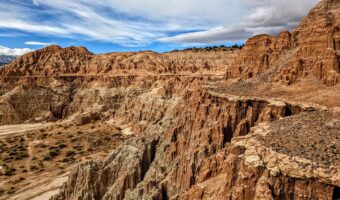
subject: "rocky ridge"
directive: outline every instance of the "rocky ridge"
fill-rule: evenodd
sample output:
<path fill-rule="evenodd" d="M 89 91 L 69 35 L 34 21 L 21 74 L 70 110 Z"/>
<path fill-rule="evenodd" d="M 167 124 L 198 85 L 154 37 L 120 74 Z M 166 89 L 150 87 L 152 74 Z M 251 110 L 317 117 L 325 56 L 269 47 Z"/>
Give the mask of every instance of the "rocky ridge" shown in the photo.
<path fill-rule="evenodd" d="M 83 47 L 74 47 L 62 48 L 56 45 L 52 45 L 37 51 L 29 53 L 20 57 L 4 69 L 0 69 L 0 74 L 2 78 L 1 82 L 6 83 L 5 78 L 13 77 L 52 76 L 93 76 L 104 75 L 108 76 L 127 75 L 150 75 L 169 74 L 173 75 L 178 74 L 211 74 L 221 72 L 221 70 L 230 65 L 232 60 L 239 50 L 235 49 L 230 49 L 218 51 L 195 53 L 190 51 L 181 53 L 173 52 L 161 54 L 149 51 L 141 52 L 119 53 L 110 53 L 97 55 L 93 54 Z"/>
<path fill-rule="evenodd" d="M 298 101 L 292 101 L 290 96 L 283 93 L 280 99 L 266 96 L 253 96 L 246 92 L 235 95 L 233 89 L 243 92 L 253 88 L 239 86 L 257 84 L 266 86 L 267 78 L 277 83 L 276 87 L 294 90 L 297 84 L 307 87 L 309 77 L 329 86 L 318 86 L 322 93 L 330 89 L 337 91 L 337 79 L 333 78 L 335 49 L 330 49 L 330 57 L 325 56 L 325 49 L 329 43 L 325 43 L 325 36 L 329 36 L 324 23 L 325 15 L 333 16 L 328 30 L 333 30 L 339 23 L 337 19 L 339 5 L 338 1 L 329 0 L 321 2 L 303 21 L 294 33 L 285 32 L 276 37 L 262 35 L 250 39 L 241 51 L 186 52 L 175 52 L 160 54 L 152 52 L 93 54 L 81 47 L 64 48 L 52 46 L 25 55 L 0 70 L 1 93 L 0 102 L 1 124 L 13 124 L 39 122 L 67 122 L 77 126 L 94 122 L 111 121 L 122 127 L 129 127 L 126 131 L 132 137 L 111 152 L 104 161 L 88 160 L 74 168 L 68 180 L 51 199 L 158 199 L 162 200 L 195 199 L 338 199 L 340 183 L 339 142 L 340 101 L 334 92 L 324 100 L 325 104 L 317 104 L 311 97 Z M 297 72 L 273 73 L 295 68 L 296 61 L 300 59 L 300 54 L 305 57 Z M 315 62 L 321 62 L 322 71 L 315 73 Z M 224 69 L 228 69 L 227 77 L 240 79 L 224 81 Z M 310 92 L 303 89 L 300 95 Z M 299 144 L 304 140 L 309 140 L 304 144 Z"/>
<path fill-rule="evenodd" d="M 340 78 L 339 49 L 339 25 L 340 21 L 339 2 L 335 0 L 323 0 L 305 17 L 295 31 L 291 33 L 287 31 L 281 33 L 277 36 L 263 35 L 256 36 L 249 39 L 232 66 L 228 70 L 226 74 L 226 79 L 237 78 L 244 80 L 267 74 L 265 78 L 275 82 L 279 82 L 286 85 L 292 84 L 309 76 L 322 80 L 326 84 L 330 86 L 337 84 Z"/>

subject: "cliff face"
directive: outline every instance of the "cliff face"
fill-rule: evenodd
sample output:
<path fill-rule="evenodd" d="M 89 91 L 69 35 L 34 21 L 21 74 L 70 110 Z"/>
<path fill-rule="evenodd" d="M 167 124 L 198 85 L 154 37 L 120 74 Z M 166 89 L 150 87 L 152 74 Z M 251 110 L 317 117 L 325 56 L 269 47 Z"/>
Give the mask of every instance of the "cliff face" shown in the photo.
<path fill-rule="evenodd" d="M 37 51 L 26 54 L 22 56 L 17 59 L 7 67 L 2 69 L 0 73 L 2 77 L 5 76 L 14 76 L 37 75 L 46 75 L 64 73 L 70 73 L 79 72 L 84 64 L 91 58 L 92 54 L 84 48 L 80 47 L 70 47 L 64 49 L 55 45 L 53 45 Z"/>
<path fill-rule="evenodd" d="M 128 95 L 129 89 L 125 93 L 118 89 L 114 90 L 111 88 L 137 88 L 142 92 L 158 85 L 155 84 L 164 84 L 169 81 L 173 85 L 176 79 L 187 81 L 195 80 L 199 81 L 208 79 L 209 77 L 222 75 L 223 69 L 230 64 L 239 50 L 201 52 L 196 54 L 192 52 L 158 54 L 153 52 L 123 53 L 114 53 L 94 55 L 82 47 L 76 47 L 62 48 L 58 46 L 50 46 L 40 50 L 24 55 L 0 70 L 0 93 L 4 94 L 0 98 L 0 124 L 13 124 L 25 122 L 33 122 L 64 119 L 76 113 L 85 112 L 88 106 L 95 103 L 99 105 L 98 109 L 108 110 L 119 105 L 114 102 L 110 102 L 111 98 L 119 100 Z"/>
<path fill-rule="evenodd" d="M 31 53 L 21 56 L 7 67 L 0 70 L 1 82 L 7 83 L 9 77 L 15 78 L 24 76 L 28 77 L 55 76 L 86 76 L 91 75 L 95 76 L 102 75 L 108 76 L 125 75 L 141 75 L 150 74 L 154 75 L 161 74 L 193 74 L 197 73 L 204 74 L 220 73 L 225 68 L 230 65 L 238 50 L 231 49 L 227 51 L 201 52 L 194 54 L 193 52 L 171 53 L 159 54 L 151 51 L 128 53 L 112 53 L 96 55 L 93 54 L 83 47 L 75 47 L 63 48 L 53 45 Z"/>
<path fill-rule="evenodd" d="M 246 96 L 252 88 L 248 87 L 255 80 L 258 85 L 268 86 L 262 80 L 290 84 L 301 82 L 303 87 L 308 78 L 321 80 L 336 91 L 339 77 L 337 28 L 339 11 L 339 1 L 321 1 L 301 23 L 294 33 L 284 32 L 277 36 L 260 35 L 250 39 L 241 51 L 225 51 L 175 52 L 160 54 L 153 52 L 94 54 L 81 47 L 64 48 L 52 46 L 24 55 L 0 70 L 0 124 L 10 124 L 58 121 L 58 126 L 66 122 L 75 126 L 108 123 L 123 127 L 122 132 L 130 137 L 101 162 L 87 159 L 72 171 L 68 180 L 51 199 L 55 200 L 130 199 L 180 200 L 221 199 L 337 199 L 339 195 L 340 179 L 339 142 L 340 121 L 339 96 L 326 96 L 322 106 L 309 98 L 293 102 L 289 92 L 283 99 L 271 98 L 264 94 L 260 97 Z M 239 78 L 239 82 L 225 81 L 223 74 L 228 67 L 227 78 Z M 329 91 L 323 86 L 318 86 L 324 96 Z M 297 91 L 300 95 L 309 93 L 304 88 Z M 281 89 L 294 90 L 294 87 L 277 86 Z M 232 90 L 240 91 L 241 95 L 232 95 Z M 81 139 L 81 132 L 74 132 Z M 334 108 L 327 107 L 329 101 Z"/>
<path fill-rule="evenodd" d="M 88 162 L 81 165 L 72 173 L 69 180 L 54 199 L 236 199 L 332 199 L 333 192 L 339 184 L 338 160 L 327 159 L 330 163 L 323 164 L 303 155 L 294 155 L 281 148 L 276 149 L 269 145 L 274 137 L 270 134 L 278 134 L 278 129 L 285 134 L 283 143 L 291 142 L 296 145 L 300 144 L 295 141 L 295 134 L 288 134 L 291 130 L 289 120 L 306 124 L 306 129 L 319 118 L 321 124 L 335 119 L 335 123 L 328 126 L 328 132 L 320 131 L 318 136 L 314 140 L 316 148 L 309 151 L 311 155 L 318 154 L 322 152 L 318 137 L 323 138 L 325 143 L 331 145 L 325 136 L 330 133 L 335 134 L 328 139 L 333 140 L 340 127 L 338 123 L 339 115 L 338 111 L 320 111 L 323 107 L 259 99 L 252 99 L 242 98 L 215 93 L 192 91 L 187 91 L 179 97 L 178 90 L 174 88 L 175 93 L 169 93 L 165 96 L 160 90 L 144 93 L 120 108 L 116 113 L 130 113 L 126 115 L 118 114 L 120 120 L 133 123 L 132 130 L 140 136 L 127 142 L 117 149 L 103 162 Z M 336 157 L 336 150 L 332 151 L 325 156 Z M 306 132 L 301 131 L 301 138 L 306 137 Z"/>
<path fill-rule="evenodd" d="M 340 10 L 339 1 L 323 0 L 307 15 L 293 33 L 283 32 L 278 36 L 270 36 L 268 35 L 256 36 L 248 40 L 232 67 L 227 70 L 226 79 L 237 78 L 245 80 L 264 73 L 270 74 L 270 80 L 276 82 L 280 82 L 287 85 L 294 83 L 304 78 L 311 76 L 322 81 L 327 85 L 332 86 L 339 82 L 340 77 L 339 50 L 338 44 L 339 38 Z"/>

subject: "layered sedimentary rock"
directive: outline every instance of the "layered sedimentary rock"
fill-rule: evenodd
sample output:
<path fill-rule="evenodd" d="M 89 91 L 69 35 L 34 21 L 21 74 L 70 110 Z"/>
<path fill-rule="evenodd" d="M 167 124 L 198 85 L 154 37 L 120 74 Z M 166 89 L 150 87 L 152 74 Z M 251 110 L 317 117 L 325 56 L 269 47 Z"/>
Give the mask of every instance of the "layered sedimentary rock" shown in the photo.
<path fill-rule="evenodd" d="M 226 79 L 237 78 L 245 80 L 263 74 L 270 74 L 269 79 L 275 82 L 279 82 L 289 85 L 309 76 L 321 80 L 327 85 L 332 86 L 339 82 L 340 77 L 339 50 L 339 32 L 340 16 L 339 12 L 340 6 L 338 1 L 323 0 L 306 16 L 293 33 L 287 31 L 283 32 L 277 36 L 261 35 L 250 38 L 233 65 L 227 70 Z"/>
<path fill-rule="evenodd" d="M 70 180 L 54 199 L 121 199 L 269 199 L 276 198 L 293 199 L 300 198 L 331 199 L 334 191 L 339 185 L 339 161 L 336 157 L 336 149 L 326 155 L 336 159 L 328 159 L 330 164 L 319 163 L 309 158 L 299 158 L 290 153 L 284 153 L 284 148 L 273 149 L 267 142 L 263 145 L 262 140 L 273 140 L 270 134 L 275 134 L 277 130 L 271 127 L 270 122 L 277 121 L 273 127 L 288 123 L 280 118 L 292 116 L 292 121 L 301 120 L 303 124 L 315 123 L 316 118 L 311 111 L 318 112 L 325 108 L 302 104 L 294 104 L 277 101 L 269 101 L 262 99 L 250 99 L 213 93 L 187 91 L 184 98 L 174 101 L 175 96 L 170 95 L 168 101 L 158 102 L 160 115 L 150 114 L 157 110 L 148 107 L 144 102 L 141 111 L 138 106 L 124 107 L 132 114 L 125 116 L 128 121 L 133 121 L 135 131 L 144 136 L 125 143 L 121 148 L 114 151 L 107 161 L 100 163 L 86 163 L 78 168 L 71 176 Z M 329 132 L 321 131 L 314 141 L 318 141 L 331 132 L 336 135 L 339 128 L 339 113 L 320 113 L 326 117 L 318 117 L 321 123 L 328 127 Z M 143 165 L 138 164 L 143 158 L 143 154 L 149 155 L 150 151 L 146 148 L 138 148 L 133 151 L 135 142 L 142 142 L 154 146 L 152 163 L 147 162 Z M 128 169 L 129 174 L 124 173 L 118 178 L 103 181 L 100 174 L 117 174 L 106 171 L 123 169 Z M 94 183 L 91 187 L 104 189 L 90 190 L 83 185 L 82 177 L 87 177 Z M 120 155 L 130 155 L 140 155 L 136 157 L 128 157 L 129 164 L 124 164 L 125 160 L 116 161 L 110 158 L 120 159 Z M 155 103 L 155 96 L 149 96 L 147 101 L 141 96 L 135 101 Z M 310 154 L 322 152 L 322 146 L 317 145 Z M 287 135 L 286 140 L 298 145 L 294 139 L 294 135 Z M 335 120 L 328 125 L 324 122 Z M 291 129 L 286 125 L 287 132 Z M 150 116 L 141 118 L 139 116 Z M 265 122 L 270 124 L 260 124 Z"/>
<path fill-rule="evenodd" d="M 275 99 L 265 96 L 261 97 L 234 95 L 215 86 L 240 90 L 248 90 L 237 83 L 224 81 L 223 74 L 228 67 L 227 78 L 238 78 L 246 80 L 261 77 L 257 84 L 265 84 L 262 79 L 291 84 L 312 77 L 322 80 L 329 86 L 338 83 L 337 38 L 336 27 L 338 23 L 339 1 L 328 0 L 320 3 L 303 21 L 294 33 L 284 32 L 277 36 L 260 35 L 250 39 L 240 53 L 236 51 L 174 52 L 161 54 L 153 52 L 94 54 L 81 47 L 64 48 L 53 46 L 25 55 L 0 70 L 1 95 L 0 100 L 0 124 L 12 124 L 64 120 L 75 125 L 104 121 L 115 123 L 132 137 L 114 151 L 103 161 L 89 160 L 77 166 L 59 192 L 51 199 L 118 199 L 157 199 L 161 200 L 198 199 L 335 199 L 339 197 L 340 178 L 339 145 L 340 118 L 339 103 L 332 104 L 334 108 L 316 104 L 309 99 L 298 102 L 289 101 L 289 94 L 284 99 Z"/>
<path fill-rule="evenodd" d="M 1 80 L 2 83 L 7 83 L 10 77 L 14 78 L 24 76 L 28 77 L 55 76 L 86 76 L 91 75 L 96 76 L 100 75 L 113 76 L 119 75 L 172 74 L 193 74 L 198 73 L 202 74 L 206 73 L 210 74 L 219 72 L 223 69 L 230 65 L 238 51 L 231 48 L 229 51 L 219 51 L 203 52 L 195 54 L 191 52 L 183 52 L 179 54 L 177 52 L 161 54 L 149 51 L 142 52 L 120 53 L 110 53 L 97 55 L 93 54 L 83 47 L 73 47 L 63 48 L 53 45 L 37 51 L 21 56 L 7 67 L 0 70 Z"/>
<path fill-rule="evenodd" d="M 114 53 L 95 55 L 81 47 L 62 48 L 54 45 L 24 55 L 0 70 L 0 80 L 1 84 L 0 93 L 4 95 L 0 96 L 0 124 L 12 124 L 30 121 L 42 121 L 63 119 L 73 114 L 84 112 L 89 106 L 95 104 L 99 105 L 93 110 L 106 110 L 119 106 L 115 101 L 128 96 L 129 89 L 121 88 L 134 88 L 140 92 L 145 91 L 160 84 L 175 84 L 176 80 L 184 80 L 183 84 L 196 80 L 200 81 L 208 79 L 212 76 L 222 75 L 224 69 L 231 63 L 238 51 L 236 50 L 205 52 L 198 54 L 193 54 L 192 52 L 159 54 L 154 52 L 120 53 Z M 137 92 L 133 90 L 132 95 Z"/>

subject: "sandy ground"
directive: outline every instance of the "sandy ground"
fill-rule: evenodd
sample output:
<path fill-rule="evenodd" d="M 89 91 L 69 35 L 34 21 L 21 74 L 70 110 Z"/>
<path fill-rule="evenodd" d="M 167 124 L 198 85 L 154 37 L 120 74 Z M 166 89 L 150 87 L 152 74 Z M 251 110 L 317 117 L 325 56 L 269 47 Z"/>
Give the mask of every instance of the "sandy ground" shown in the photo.
<path fill-rule="evenodd" d="M 46 200 L 58 193 L 60 186 L 68 180 L 68 177 L 69 173 L 65 173 L 56 177 L 55 178 L 55 174 L 48 173 L 43 176 L 37 177 L 27 181 L 34 182 L 34 183 L 29 185 L 29 187 L 24 187 L 17 191 L 15 196 L 6 199 L 11 200 Z M 40 178 L 43 177 L 45 178 Z"/>
<path fill-rule="evenodd" d="M 87 134 L 93 134 L 91 142 L 96 142 L 97 137 L 101 137 L 102 141 L 105 136 L 116 137 L 116 142 L 123 140 L 116 132 L 120 130 L 123 137 L 130 137 L 134 134 L 128 125 L 116 126 L 114 121 L 107 122 L 108 125 L 101 124 L 97 127 L 92 124 L 77 127 L 75 126 L 69 126 L 68 120 L 63 122 L 49 123 L 24 124 L 12 125 L 6 125 L 0 126 L 0 139 L 6 140 L 6 138 L 17 136 L 23 136 L 27 142 L 27 150 L 28 158 L 21 164 L 27 169 L 29 169 L 31 165 L 37 165 L 37 160 L 33 161 L 32 158 L 36 156 L 40 158 L 37 154 L 37 144 L 46 142 L 50 145 L 53 145 L 58 139 L 56 133 L 62 131 L 67 135 L 68 133 L 73 131 L 75 135 L 80 134 L 77 137 L 67 138 L 69 140 L 80 138 L 87 140 L 88 135 L 82 135 L 86 132 Z M 104 149 L 99 152 L 94 152 L 87 156 L 78 157 L 79 160 L 65 168 L 57 168 L 55 164 L 58 160 L 52 162 L 44 161 L 47 171 L 40 173 L 40 172 L 28 170 L 28 172 L 24 174 L 21 173 L 9 178 L 3 178 L 0 181 L 0 187 L 6 188 L 6 191 L 9 191 L 7 187 L 13 183 L 10 182 L 14 181 L 23 176 L 25 179 L 19 182 L 18 185 L 14 184 L 15 188 L 15 193 L 5 193 L 0 196 L 0 200 L 46 200 L 59 192 L 61 185 L 67 181 L 69 173 L 78 163 L 88 159 L 100 160 L 106 157 L 108 152 Z M 41 136 L 42 129 L 49 133 L 50 138 L 39 138 L 29 139 L 27 133 L 36 133 Z M 83 145 L 81 140 L 76 140 L 74 144 L 78 143 Z M 64 148 L 72 148 L 71 145 L 65 142 L 68 146 Z M 17 166 L 18 171 L 23 169 Z M 59 160 L 65 155 L 61 154 Z M 50 170 L 54 166 L 55 170 Z M 101 142 L 104 146 L 106 143 Z M 109 144 L 113 144 L 114 140 Z M 117 129 L 114 127 L 120 127 Z M 51 140 L 48 143 L 47 140 Z M 49 166 L 51 163 L 53 166 Z"/>
<path fill-rule="evenodd" d="M 37 177 L 31 177 L 25 181 L 24 186 L 17 191 L 15 196 L 10 197 L 6 196 L 0 197 L 1 200 L 31 200 L 44 200 L 48 199 L 59 191 L 59 187 L 65 182 L 67 181 L 68 177 L 68 173 L 63 173 L 65 174 L 60 175 L 53 173 L 46 173 L 41 176 Z M 37 123 L 35 124 L 28 124 L 10 125 L 6 125 L 0 126 L 0 138 L 7 137 L 10 135 L 17 135 L 21 133 L 25 133 L 27 131 L 33 130 L 37 130 L 48 126 L 52 123 Z M 4 180 L 0 185 L 4 184 Z"/>
<path fill-rule="evenodd" d="M 40 129 L 51 125 L 51 123 L 37 123 L 35 124 L 26 124 L 10 125 L 6 125 L 0 126 L 0 138 L 2 137 L 6 137 L 9 135 L 18 134 L 26 132 L 26 131 Z"/>

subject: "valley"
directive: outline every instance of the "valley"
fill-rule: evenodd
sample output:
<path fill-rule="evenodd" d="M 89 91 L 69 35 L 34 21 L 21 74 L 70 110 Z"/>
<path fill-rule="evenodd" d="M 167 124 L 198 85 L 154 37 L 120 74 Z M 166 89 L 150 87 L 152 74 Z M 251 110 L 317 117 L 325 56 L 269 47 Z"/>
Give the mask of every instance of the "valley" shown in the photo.
<path fill-rule="evenodd" d="M 93 54 L 84 47 L 62 47 L 54 45 L 23 55 L 0 70 L 0 199 L 49 199 L 53 200 L 76 199 L 90 200 L 95 199 L 111 200 L 146 199 L 162 200 L 237 199 L 338 199 L 340 194 L 340 72 L 337 41 L 340 22 L 340 3 L 336 0 L 323 0 L 305 17 L 294 32 L 285 31 L 276 36 L 262 35 L 250 38 L 243 47 L 192 49 L 162 53 L 148 51 L 119 53 Z"/>

